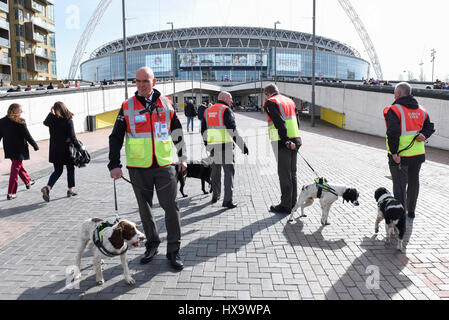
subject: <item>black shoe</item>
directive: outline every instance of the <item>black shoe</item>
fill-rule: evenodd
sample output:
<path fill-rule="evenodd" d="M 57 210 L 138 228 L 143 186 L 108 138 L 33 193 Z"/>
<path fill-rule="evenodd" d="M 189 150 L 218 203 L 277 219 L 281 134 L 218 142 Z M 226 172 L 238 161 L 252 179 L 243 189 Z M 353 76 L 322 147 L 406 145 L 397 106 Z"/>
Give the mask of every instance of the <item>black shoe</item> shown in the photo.
<path fill-rule="evenodd" d="M 7 200 L 12 200 L 16 198 L 17 197 L 16 194 L 8 194 L 7 196 Z"/>
<path fill-rule="evenodd" d="M 34 186 L 35 182 L 36 181 L 32 180 L 29 182 L 30 183 L 26 185 L 26 189 L 30 189 L 33 184 Z"/>
<path fill-rule="evenodd" d="M 43 199 L 47 202 L 51 201 L 50 200 L 49 194 L 50 192 L 49 188 L 46 186 L 41 189 L 41 190 L 43 197 Z"/>
<path fill-rule="evenodd" d="M 179 254 L 179 249 L 177 250 L 166 254 L 167 259 L 170 260 L 170 264 L 173 265 L 171 266 L 177 270 L 181 270 L 185 267 L 184 266 L 183 262 Z"/>
<path fill-rule="evenodd" d="M 214 197 L 213 195 L 211 203 L 213 204 L 217 202 L 219 202 L 217 201 L 221 198 L 219 197 Z"/>
<path fill-rule="evenodd" d="M 278 205 L 276 206 L 271 206 L 270 209 L 271 212 L 282 214 L 290 214 L 291 212 L 291 210 L 289 210 L 286 208 L 282 206 Z"/>
<path fill-rule="evenodd" d="M 415 213 L 413 212 L 409 212 L 408 215 L 408 217 L 413 219 L 414 217 L 415 219 Z"/>
<path fill-rule="evenodd" d="M 237 207 L 237 204 L 232 202 L 232 201 L 228 202 L 223 202 L 222 206 L 228 208 L 232 209 Z"/>
<path fill-rule="evenodd" d="M 146 264 L 150 262 L 158 252 L 158 248 L 156 246 L 155 248 L 151 248 L 147 249 L 145 253 L 144 252 L 144 256 L 140 261 L 141 264 Z"/>
<path fill-rule="evenodd" d="M 67 197 L 70 197 L 78 195 L 76 194 L 78 193 L 68 190 L 67 193 Z"/>

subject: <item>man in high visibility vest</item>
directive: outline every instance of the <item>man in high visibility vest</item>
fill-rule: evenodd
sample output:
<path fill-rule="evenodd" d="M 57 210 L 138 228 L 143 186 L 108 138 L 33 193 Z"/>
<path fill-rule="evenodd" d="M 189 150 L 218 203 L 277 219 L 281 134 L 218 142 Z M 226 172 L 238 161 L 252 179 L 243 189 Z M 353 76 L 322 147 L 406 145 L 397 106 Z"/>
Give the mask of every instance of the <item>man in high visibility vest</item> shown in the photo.
<path fill-rule="evenodd" d="M 419 192 L 419 174 L 422 163 L 425 161 L 425 141 L 435 132 L 434 125 L 430 120 L 429 114 L 416 100 L 412 95 L 412 88 L 408 83 L 403 82 L 396 85 L 394 93 L 395 100 L 392 105 L 384 109 L 383 114 L 385 119 L 387 132 L 386 146 L 388 151 L 389 167 L 392 176 L 394 197 L 401 202 L 406 209 L 410 218 L 414 218 L 416 205 Z"/>
<path fill-rule="evenodd" d="M 290 214 L 297 201 L 297 153 L 302 143 L 299 132 L 299 124 L 296 115 L 296 107 L 294 102 L 289 98 L 279 94 L 279 90 L 275 84 L 271 84 L 264 88 L 264 93 L 266 100 L 264 107 L 268 120 L 268 133 L 278 164 L 278 174 L 280 182 L 281 196 L 281 200 L 280 204 L 271 206 L 270 211 L 275 213 L 286 214 Z"/>
<path fill-rule="evenodd" d="M 108 167 L 110 171 L 111 178 L 118 179 L 122 177 L 120 158 L 120 152 L 126 135 L 126 165 L 137 201 L 140 215 L 147 241 L 145 245 L 147 250 L 140 262 L 144 264 L 150 262 L 157 253 L 160 240 L 155 220 L 150 207 L 154 187 L 156 190 L 160 206 L 164 209 L 167 232 L 167 258 L 175 269 L 179 270 L 183 269 L 183 262 L 179 254 L 181 233 L 179 210 L 176 200 L 177 192 L 177 174 L 173 164 L 173 151 L 172 144 L 174 143 L 178 152 L 181 170 L 187 170 L 186 155 L 183 151 L 185 144 L 183 137 L 181 124 L 169 100 L 154 88 L 156 81 L 152 70 L 146 66 L 138 70 L 136 74 L 137 91 L 134 96 L 123 103 L 109 139 L 110 150 Z"/>
<path fill-rule="evenodd" d="M 248 155 L 248 149 L 246 145 L 236 129 L 235 116 L 231 108 L 232 102 L 232 97 L 230 93 L 226 92 L 220 92 L 217 103 L 211 106 L 205 110 L 201 127 L 201 131 L 206 148 L 210 151 L 213 163 L 212 164 L 211 180 L 212 188 L 212 203 L 216 203 L 220 199 L 221 189 L 221 170 L 223 167 L 224 173 L 224 197 L 222 206 L 232 209 L 238 206 L 233 201 L 233 181 L 235 172 L 234 165 L 234 142 L 239 146 L 244 154 Z"/>

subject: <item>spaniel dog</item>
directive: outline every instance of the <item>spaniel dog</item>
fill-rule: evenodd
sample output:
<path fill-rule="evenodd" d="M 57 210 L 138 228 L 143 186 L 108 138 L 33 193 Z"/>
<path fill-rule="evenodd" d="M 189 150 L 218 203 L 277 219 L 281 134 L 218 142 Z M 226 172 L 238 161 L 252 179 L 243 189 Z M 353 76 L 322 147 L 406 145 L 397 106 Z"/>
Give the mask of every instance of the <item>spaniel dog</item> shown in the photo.
<path fill-rule="evenodd" d="M 93 252 L 93 264 L 96 275 L 96 281 L 98 285 L 104 284 L 103 274 L 101 266 L 103 262 L 102 257 L 109 257 L 120 256 L 121 262 L 123 267 L 125 282 L 130 285 L 135 284 L 135 280 L 130 276 L 126 257 L 126 253 L 128 246 L 139 247 L 141 241 L 145 241 L 145 236 L 137 229 L 136 224 L 130 221 L 117 219 L 113 225 L 98 218 L 93 218 L 85 221 L 82 225 L 80 239 L 80 244 L 78 248 L 78 252 L 76 258 L 77 273 L 75 279 L 81 278 L 80 267 L 82 254 L 90 240 L 94 241 Z"/>
<path fill-rule="evenodd" d="M 397 249 L 402 252 L 403 248 L 403 239 L 406 229 L 406 216 L 404 208 L 402 204 L 392 196 L 386 188 L 381 187 L 376 190 L 374 196 L 378 206 L 378 213 L 377 218 L 375 224 L 375 233 L 377 234 L 379 230 L 379 223 L 385 218 L 386 238 L 386 243 L 390 243 L 391 237 L 395 231 L 398 233 L 398 242 Z"/>
<path fill-rule="evenodd" d="M 304 208 L 313 204 L 315 198 L 319 198 L 322 211 L 321 222 L 322 226 L 329 225 L 328 217 L 331 206 L 339 197 L 343 197 L 343 203 L 346 201 L 350 202 L 356 206 L 360 205 L 358 201 L 359 194 L 357 190 L 353 188 L 348 188 L 344 186 L 332 186 L 328 185 L 326 180 L 322 178 L 319 179 L 316 179 L 314 184 L 303 186 L 295 206 L 292 210 L 288 220 L 289 222 L 293 222 L 293 216 L 299 207 L 301 208 L 301 217 L 307 217 L 304 213 Z"/>

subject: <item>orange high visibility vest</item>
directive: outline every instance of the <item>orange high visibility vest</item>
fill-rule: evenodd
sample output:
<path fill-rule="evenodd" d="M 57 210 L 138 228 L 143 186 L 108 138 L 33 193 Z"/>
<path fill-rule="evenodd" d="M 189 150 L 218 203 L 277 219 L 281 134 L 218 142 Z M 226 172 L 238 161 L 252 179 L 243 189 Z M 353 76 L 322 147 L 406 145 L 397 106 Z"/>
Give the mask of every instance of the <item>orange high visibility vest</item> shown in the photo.
<path fill-rule="evenodd" d="M 231 109 L 224 104 L 218 103 L 210 107 L 205 110 L 204 117 L 206 118 L 207 126 L 207 141 L 208 145 L 221 144 L 230 142 L 234 142 L 231 136 L 228 132 L 223 119 L 224 112 L 228 109 L 230 110 L 235 120 L 235 116 Z"/>
<path fill-rule="evenodd" d="M 280 113 L 285 121 L 285 125 L 287 129 L 287 138 L 296 138 L 300 137 L 299 129 L 296 117 L 296 107 L 294 103 L 291 99 L 280 94 L 278 94 L 271 97 L 265 102 L 264 106 L 265 112 L 267 109 L 266 105 L 268 101 L 270 101 L 276 104 L 279 109 Z M 269 137 L 271 141 L 277 141 L 281 140 L 272 120 L 267 112 L 268 123 Z"/>

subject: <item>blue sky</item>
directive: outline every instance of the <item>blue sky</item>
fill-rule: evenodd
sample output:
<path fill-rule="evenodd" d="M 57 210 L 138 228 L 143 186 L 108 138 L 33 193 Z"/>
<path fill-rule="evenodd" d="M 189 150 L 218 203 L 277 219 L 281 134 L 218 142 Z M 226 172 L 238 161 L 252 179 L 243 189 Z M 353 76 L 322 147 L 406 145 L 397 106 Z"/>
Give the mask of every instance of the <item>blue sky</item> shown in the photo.
<path fill-rule="evenodd" d="M 374 1 L 358 0 L 350 0 L 364 23 L 378 54 L 386 79 L 397 79 L 410 71 L 418 78 L 420 71 L 419 62 L 423 59 L 426 78 L 431 79 L 430 49 L 435 48 L 437 52 L 435 68 L 436 77 L 449 79 L 449 44 L 444 39 L 447 28 L 447 15 L 449 4 L 447 0 L 429 0 L 425 2 L 414 0 L 378 0 Z M 126 0 L 127 20 L 127 35 L 169 29 L 168 21 L 174 22 L 174 28 L 222 25 L 268 27 L 272 28 L 274 21 L 282 21 L 278 28 L 312 33 L 312 0 L 166 0 Z M 58 79 L 67 77 L 71 60 L 80 37 L 99 1 L 85 0 L 58 1 L 55 6 L 56 24 L 56 37 L 58 68 Z M 364 59 L 369 60 L 362 42 L 352 24 L 336 0 L 317 0 L 317 34 L 343 42 L 358 50 Z M 87 59 L 91 52 L 99 46 L 122 37 L 122 23 L 121 0 L 113 0 L 91 37 L 83 60 Z"/>

